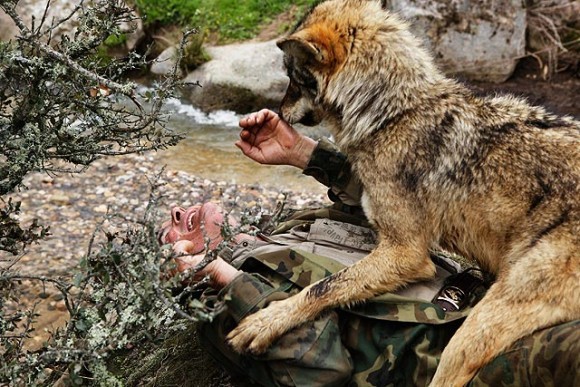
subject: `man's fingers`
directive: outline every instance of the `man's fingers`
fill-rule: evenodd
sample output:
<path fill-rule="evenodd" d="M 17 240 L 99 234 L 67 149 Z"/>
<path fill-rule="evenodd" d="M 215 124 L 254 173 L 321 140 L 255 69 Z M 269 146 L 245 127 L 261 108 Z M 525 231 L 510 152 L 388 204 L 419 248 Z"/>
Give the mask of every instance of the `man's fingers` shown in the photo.
<path fill-rule="evenodd" d="M 246 142 L 240 141 L 236 141 L 235 144 L 242 152 L 244 155 L 253 160 L 261 164 L 265 163 L 264 162 L 264 158 L 260 150 L 257 148 Z"/>
<path fill-rule="evenodd" d="M 243 129 L 240 133 L 240 138 L 244 141 L 249 141 L 252 135 L 250 131 L 246 129 Z"/>
<path fill-rule="evenodd" d="M 243 128 L 246 128 L 250 126 L 249 121 L 250 118 L 248 117 L 243 117 L 239 122 L 239 126 Z"/>
<path fill-rule="evenodd" d="M 189 254 L 195 251 L 195 246 L 192 241 L 186 240 L 181 240 L 176 242 L 175 242 L 172 247 L 173 251 L 178 254 Z"/>
<path fill-rule="evenodd" d="M 234 143 L 234 144 L 237 148 L 241 150 L 244 155 L 246 154 L 246 147 L 248 146 L 247 143 L 243 142 L 239 140 Z"/>
<path fill-rule="evenodd" d="M 270 114 L 268 113 L 272 113 L 268 110 L 260 110 L 262 111 L 258 112 L 255 118 L 256 120 L 256 124 L 261 126 L 264 122 L 270 119 Z"/>
<path fill-rule="evenodd" d="M 188 255 L 190 256 L 184 256 L 175 258 L 175 260 L 177 267 L 177 271 L 181 272 L 185 271 L 191 268 L 195 268 L 201 261 L 204 258 L 205 254 L 199 254 L 194 256 Z"/>
<path fill-rule="evenodd" d="M 260 125 L 265 121 L 267 113 L 263 110 L 255 113 L 252 113 L 246 117 L 240 120 L 240 126 L 246 128 L 252 127 L 253 126 Z"/>
<path fill-rule="evenodd" d="M 245 147 L 250 147 L 256 146 L 256 135 L 250 131 L 245 129 L 240 132 L 240 138 L 241 139 L 236 142 L 236 146 L 241 149 L 243 150 L 242 145 Z"/>
<path fill-rule="evenodd" d="M 242 118 L 239 122 L 239 126 L 243 128 L 248 128 L 255 125 L 256 122 L 255 117 L 255 113 L 252 113 L 252 114 L 246 117 Z"/>
<path fill-rule="evenodd" d="M 235 146 L 239 148 L 245 156 L 250 156 L 252 152 L 252 145 L 246 142 L 242 141 L 236 141 L 235 144 Z"/>
<path fill-rule="evenodd" d="M 277 114 L 270 110 L 266 109 L 263 109 L 258 112 L 252 113 L 246 117 L 241 119 L 239 122 L 239 126 L 243 128 L 248 128 L 254 126 L 258 126 L 257 130 L 261 126 L 266 122 L 277 117 Z"/>

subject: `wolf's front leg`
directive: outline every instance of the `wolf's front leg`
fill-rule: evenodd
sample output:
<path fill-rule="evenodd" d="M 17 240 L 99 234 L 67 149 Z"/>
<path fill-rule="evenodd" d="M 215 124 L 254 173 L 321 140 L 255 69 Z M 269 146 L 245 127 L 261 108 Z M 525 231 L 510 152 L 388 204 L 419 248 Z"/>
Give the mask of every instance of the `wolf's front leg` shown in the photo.
<path fill-rule="evenodd" d="M 382 238 L 382 242 L 369 255 L 359 262 L 309 286 L 296 295 L 285 300 L 272 303 L 267 307 L 245 318 L 227 337 L 229 343 L 238 352 L 250 352 L 254 354 L 261 354 L 280 336 L 305 322 L 313 320 L 323 311 L 338 306 L 348 306 L 368 299 L 382 293 L 392 291 L 409 282 L 430 278 L 435 274 L 435 268 L 421 243 L 413 243 L 403 246 L 394 244 Z"/>

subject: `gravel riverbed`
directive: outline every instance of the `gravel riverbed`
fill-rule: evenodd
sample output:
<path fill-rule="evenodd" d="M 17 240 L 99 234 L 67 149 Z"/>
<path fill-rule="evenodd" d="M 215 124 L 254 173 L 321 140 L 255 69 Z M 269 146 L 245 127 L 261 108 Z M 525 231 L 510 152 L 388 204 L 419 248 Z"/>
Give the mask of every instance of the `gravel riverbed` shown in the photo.
<path fill-rule="evenodd" d="M 27 252 L 20 260 L 18 267 L 24 274 L 67 276 L 78 263 L 78 259 L 86 252 L 91 235 L 98 224 L 102 222 L 107 211 L 136 219 L 145 212 L 151 191 L 151 183 L 157 174 L 161 173 L 158 183 L 163 184 L 157 189 L 162 196 L 157 205 L 160 221 L 167 218 L 172 207 L 178 205 L 185 207 L 198 203 L 210 201 L 220 204 L 234 213 L 250 207 L 260 206 L 266 213 L 273 211 L 277 203 L 286 197 L 287 206 L 297 208 L 320 206 L 329 201 L 323 194 L 289 191 L 270 186 L 236 184 L 224 181 L 212 181 L 179 171 L 162 170 L 162 164 L 155 154 L 146 154 L 103 159 L 93 163 L 87 171 L 79 174 L 63 174 L 54 176 L 38 173 L 29 175 L 25 181 L 26 189 L 12 196 L 14 200 L 22 201 L 21 222 L 26 225 L 35 218 L 43 224 L 50 226 L 50 236 L 27 248 Z"/>

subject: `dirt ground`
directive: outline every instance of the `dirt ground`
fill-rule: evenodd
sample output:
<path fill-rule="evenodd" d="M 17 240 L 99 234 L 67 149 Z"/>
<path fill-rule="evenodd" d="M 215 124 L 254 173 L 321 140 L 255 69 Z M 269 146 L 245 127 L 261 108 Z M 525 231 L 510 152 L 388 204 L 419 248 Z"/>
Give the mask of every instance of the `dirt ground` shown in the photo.
<path fill-rule="evenodd" d="M 555 74 L 548 80 L 542 79 L 541 72 L 537 62 L 532 58 L 526 58 L 521 60 L 512 76 L 506 82 L 499 84 L 471 82 L 465 83 L 478 93 L 486 94 L 495 92 L 502 93 L 510 93 L 519 96 L 525 97 L 531 104 L 545 106 L 549 112 L 561 115 L 570 115 L 580 120 L 580 66 L 577 64 L 571 65 L 564 71 L 559 72 Z"/>

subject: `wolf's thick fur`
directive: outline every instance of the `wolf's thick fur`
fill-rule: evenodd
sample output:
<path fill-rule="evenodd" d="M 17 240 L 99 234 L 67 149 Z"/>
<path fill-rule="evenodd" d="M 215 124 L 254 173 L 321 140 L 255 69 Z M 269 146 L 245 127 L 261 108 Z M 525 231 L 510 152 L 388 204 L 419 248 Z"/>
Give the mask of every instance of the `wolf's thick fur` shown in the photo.
<path fill-rule="evenodd" d="M 580 318 L 580 123 L 568 118 L 558 118 L 515 97 L 478 98 L 457 82 L 444 77 L 434 65 L 431 58 L 398 17 L 382 9 L 378 1 L 338 0 L 322 3 L 311 12 L 292 35 L 279 41 L 291 81 L 280 111 L 287 121 L 315 124 L 324 118 L 329 122 L 339 146 L 345 151 L 364 188 L 363 208 L 381 236 L 377 248 L 365 259 L 281 302 L 277 302 L 245 319 L 228 337 L 238 351 L 262 352 L 279 336 L 331 307 L 352 305 L 411 282 L 432 277 L 434 268 L 427 251 L 436 244 L 470 257 L 498 278 L 445 349 L 432 385 L 465 385 L 479 368 L 519 338 L 540 328 Z"/>

